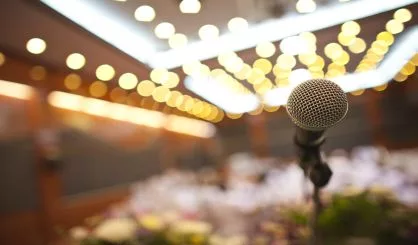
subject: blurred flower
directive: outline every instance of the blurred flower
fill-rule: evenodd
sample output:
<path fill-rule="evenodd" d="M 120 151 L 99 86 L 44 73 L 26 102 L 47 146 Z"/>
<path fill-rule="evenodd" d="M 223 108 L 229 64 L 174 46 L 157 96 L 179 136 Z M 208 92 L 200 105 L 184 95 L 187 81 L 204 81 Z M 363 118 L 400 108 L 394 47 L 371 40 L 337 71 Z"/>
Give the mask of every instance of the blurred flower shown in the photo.
<path fill-rule="evenodd" d="M 127 218 L 121 218 L 117 219 L 110 219 L 105 221 L 98 226 L 93 232 L 95 236 L 99 239 L 110 242 L 118 243 L 129 240 L 134 238 L 136 233 L 137 228 L 137 224 L 132 220 Z"/>
<path fill-rule="evenodd" d="M 159 217 L 155 215 L 145 215 L 139 218 L 139 220 L 140 224 L 145 228 L 152 231 L 158 231 L 163 229 L 165 225 L 162 219 Z"/>
<path fill-rule="evenodd" d="M 78 226 L 76 227 L 74 227 L 69 230 L 69 235 L 71 239 L 76 241 L 80 241 L 88 237 L 89 233 L 89 232 L 86 228 Z"/>
<path fill-rule="evenodd" d="M 207 234 L 211 232 L 212 228 L 212 227 L 209 223 L 198 221 L 191 221 L 186 220 L 182 221 L 179 221 L 173 224 L 171 228 L 172 231 L 176 233 L 189 234 Z"/>

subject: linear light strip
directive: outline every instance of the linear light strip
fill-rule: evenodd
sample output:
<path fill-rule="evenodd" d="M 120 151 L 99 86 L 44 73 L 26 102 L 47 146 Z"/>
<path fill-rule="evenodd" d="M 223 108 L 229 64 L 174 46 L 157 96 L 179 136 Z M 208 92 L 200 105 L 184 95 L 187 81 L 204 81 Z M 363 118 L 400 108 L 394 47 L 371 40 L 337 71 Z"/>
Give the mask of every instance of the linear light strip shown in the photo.
<path fill-rule="evenodd" d="M 150 56 L 154 54 L 156 50 L 152 40 L 150 40 L 143 37 L 148 34 L 140 32 L 135 32 L 127 25 L 117 18 L 113 17 L 111 19 L 112 14 L 108 10 L 96 6 L 99 4 L 94 4 L 95 1 L 85 0 L 40 0 L 42 2 L 82 27 L 110 44 L 143 63 L 147 63 Z M 131 28 L 138 28 L 137 25 Z"/>
<path fill-rule="evenodd" d="M 188 75 L 184 82 L 186 88 L 191 91 L 226 111 L 230 113 L 238 114 L 254 110 L 258 107 L 260 103 L 258 97 L 251 93 L 249 94 L 243 94 L 235 93 L 230 90 L 224 85 L 215 79 L 211 79 L 210 76 L 206 77 L 194 78 Z"/>
<path fill-rule="evenodd" d="M 297 14 L 293 13 L 281 18 L 262 22 L 260 24 L 251 26 L 246 32 L 239 36 L 229 33 L 220 36 L 218 40 L 214 42 L 210 42 L 200 41 L 192 43 L 182 49 L 173 49 L 163 52 L 159 52 L 151 58 L 149 65 L 152 67 L 164 67 L 168 69 L 178 67 L 187 62 L 193 60 L 205 60 L 215 57 L 222 51 L 237 51 L 255 47 L 260 41 L 277 41 L 289 36 L 296 35 L 301 32 L 318 30 L 337 25 L 345 22 L 349 20 L 358 19 L 381 13 L 407 5 L 416 3 L 416 0 L 361 0 L 344 3 L 336 3 L 330 6 L 326 6 L 315 11 L 309 14 Z"/>
<path fill-rule="evenodd" d="M 370 71 L 358 73 L 353 73 L 331 79 L 339 85 L 346 92 L 350 92 L 362 89 L 372 88 L 390 82 L 391 80 L 401 69 L 418 51 L 418 27 L 414 27 L 407 30 L 405 33 L 394 45 L 391 52 L 386 55 L 385 58 L 379 66 L 375 69 Z M 264 95 L 264 103 L 270 106 L 274 106 L 285 105 L 288 97 L 292 89 L 291 87 L 279 88 L 271 90 Z"/>
<path fill-rule="evenodd" d="M 166 115 L 160 112 L 119 104 L 97 99 L 85 97 L 78 95 L 57 91 L 53 91 L 48 96 L 48 101 L 52 106 L 63 109 L 86 113 L 86 114 L 108 118 L 115 120 L 127 122 L 153 128 L 164 128 L 167 130 L 178 133 L 190 135 L 203 138 L 210 138 L 216 133 L 216 129 L 213 124 L 199 120 L 183 117 L 171 115 Z"/>
<path fill-rule="evenodd" d="M 29 100 L 31 97 L 33 93 L 33 88 L 27 85 L 11 82 L 3 80 L 0 80 L 0 95 L 25 100 Z"/>

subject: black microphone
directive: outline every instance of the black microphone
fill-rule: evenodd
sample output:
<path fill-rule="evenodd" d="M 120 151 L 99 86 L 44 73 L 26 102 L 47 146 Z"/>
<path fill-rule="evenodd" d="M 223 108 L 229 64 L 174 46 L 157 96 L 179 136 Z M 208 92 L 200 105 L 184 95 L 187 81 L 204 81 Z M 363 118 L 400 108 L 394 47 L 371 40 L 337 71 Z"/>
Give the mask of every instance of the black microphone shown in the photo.
<path fill-rule="evenodd" d="M 323 79 L 312 79 L 300 84 L 293 89 L 287 101 L 287 111 L 292 121 L 296 124 L 295 143 L 298 148 L 300 166 L 316 187 L 322 187 L 327 184 L 332 174 L 331 170 L 328 166 L 322 159 L 320 150 L 320 146 L 324 143 L 325 139 L 324 134 L 325 130 L 335 125 L 339 122 L 346 116 L 348 109 L 348 103 L 346 95 L 342 89 L 335 83 L 331 81 Z"/>

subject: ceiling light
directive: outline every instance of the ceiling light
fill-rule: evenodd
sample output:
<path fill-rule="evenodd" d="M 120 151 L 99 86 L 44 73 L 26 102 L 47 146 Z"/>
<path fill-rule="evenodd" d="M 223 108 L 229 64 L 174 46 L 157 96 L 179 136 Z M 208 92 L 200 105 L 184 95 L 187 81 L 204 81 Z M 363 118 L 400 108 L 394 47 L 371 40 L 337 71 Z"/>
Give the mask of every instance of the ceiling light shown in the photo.
<path fill-rule="evenodd" d="M 67 57 L 66 62 L 67 66 L 71 69 L 76 70 L 80 69 L 84 66 L 86 61 L 84 56 L 78 53 L 75 53 L 71 54 Z"/>
<path fill-rule="evenodd" d="M 212 25 L 203 25 L 199 30 L 199 37 L 204 41 L 208 41 L 217 39 L 219 36 L 219 30 L 216 26 Z"/>
<path fill-rule="evenodd" d="M 261 57 L 266 58 L 273 56 L 276 50 L 275 46 L 273 43 L 269 42 L 260 42 L 256 47 L 256 51 L 257 55 Z"/>
<path fill-rule="evenodd" d="M 75 90 L 79 88 L 82 82 L 82 81 L 79 75 L 75 74 L 76 73 L 72 73 L 68 75 L 67 75 L 64 80 L 64 85 L 67 89 L 71 90 Z"/>
<path fill-rule="evenodd" d="M 94 97 L 103 97 L 107 92 L 107 86 L 104 82 L 100 81 L 94 81 L 89 87 L 89 93 Z"/>
<path fill-rule="evenodd" d="M 199 12 L 201 8 L 201 4 L 200 1 L 196 0 L 182 0 L 182 1 L 179 6 L 180 10 L 182 13 L 191 14 L 195 14 Z"/>
<path fill-rule="evenodd" d="M 26 47 L 29 52 L 33 54 L 40 54 L 44 52 L 46 48 L 46 44 L 45 41 L 39 38 L 32 38 L 27 42 Z"/>
<path fill-rule="evenodd" d="M 363 39 L 359 38 L 355 38 L 353 43 L 349 45 L 349 49 L 351 52 L 356 54 L 364 52 L 366 48 L 366 43 Z"/>
<path fill-rule="evenodd" d="M 355 36 L 359 34 L 361 30 L 361 28 L 359 24 L 357 22 L 353 21 L 347 21 L 349 22 L 345 22 L 341 27 L 341 29 L 342 33 L 346 36 Z"/>
<path fill-rule="evenodd" d="M 228 23 L 228 29 L 233 33 L 241 33 L 246 30 L 248 29 L 248 22 L 244 18 L 238 17 L 234 17 L 236 18 L 232 18 Z"/>
<path fill-rule="evenodd" d="M 2 66 L 5 62 L 6 59 L 4 54 L 0 52 L 0 66 Z"/>
<path fill-rule="evenodd" d="M 316 7 L 316 3 L 312 0 L 299 0 L 296 5 L 296 8 L 299 13 L 311 13 L 311 12 L 315 11 Z"/>
<path fill-rule="evenodd" d="M 405 8 L 404 8 L 397 10 L 394 14 L 394 19 L 395 19 L 401 22 L 406 22 L 411 20 L 412 19 L 412 15 L 411 11 Z"/>
<path fill-rule="evenodd" d="M 155 88 L 155 84 L 152 81 L 148 80 L 143 80 L 138 84 L 137 89 L 138 94 L 140 94 L 142 96 L 146 97 L 151 96 Z"/>
<path fill-rule="evenodd" d="M 403 23 L 398 20 L 394 19 L 389 21 L 388 21 L 386 25 L 386 30 L 391 33 L 393 34 L 397 34 L 403 31 L 404 27 Z"/>
<path fill-rule="evenodd" d="M 144 22 L 149 22 L 153 20 L 155 17 L 155 10 L 150 6 L 146 5 L 142 5 L 136 9 L 134 15 L 136 20 Z"/>
<path fill-rule="evenodd" d="M 173 49 L 176 49 L 184 47 L 187 45 L 188 40 L 186 36 L 184 34 L 176 33 L 170 37 L 168 42 L 170 47 Z"/>
<path fill-rule="evenodd" d="M 119 79 L 119 86 L 123 89 L 128 90 L 132 89 L 136 87 L 138 83 L 138 79 L 137 78 L 134 74 L 130 73 L 126 73 L 122 75 L 121 75 Z"/>
<path fill-rule="evenodd" d="M 96 76 L 98 79 L 103 81 L 107 81 L 111 80 L 114 76 L 115 75 L 115 71 L 113 67 L 107 64 L 102 64 L 104 65 L 100 65 L 96 70 Z"/>
<path fill-rule="evenodd" d="M 161 39 L 167 39 L 174 35 L 175 31 L 175 26 L 170 23 L 166 22 L 162 22 L 155 27 L 154 32 L 157 37 Z"/>

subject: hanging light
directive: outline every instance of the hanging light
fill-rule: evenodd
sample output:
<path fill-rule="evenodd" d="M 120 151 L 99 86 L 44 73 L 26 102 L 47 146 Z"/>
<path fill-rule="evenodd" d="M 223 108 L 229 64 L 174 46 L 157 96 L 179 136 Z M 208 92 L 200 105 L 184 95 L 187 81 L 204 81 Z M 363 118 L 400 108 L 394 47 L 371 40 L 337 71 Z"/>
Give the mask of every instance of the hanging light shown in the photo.
<path fill-rule="evenodd" d="M 182 0 L 182 1 L 179 6 L 181 12 L 187 14 L 195 14 L 199 12 L 201 8 L 201 3 L 197 0 Z"/>

